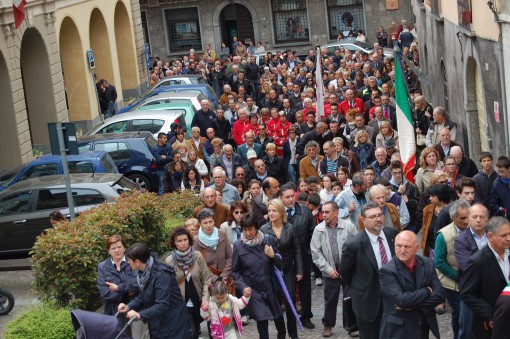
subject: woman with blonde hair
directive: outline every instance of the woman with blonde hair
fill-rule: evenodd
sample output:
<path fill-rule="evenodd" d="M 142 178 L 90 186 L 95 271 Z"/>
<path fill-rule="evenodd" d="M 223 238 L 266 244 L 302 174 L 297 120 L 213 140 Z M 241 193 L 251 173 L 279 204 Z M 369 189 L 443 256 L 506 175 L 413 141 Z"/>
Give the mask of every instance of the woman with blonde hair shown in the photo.
<path fill-rule="evenodd" d="M 188 162 L 188 155 L 189 149 L 188 145 L 184 142 L 183 142 L 175 145 L 174 149 L 179 151 L 179 152 L 181 155 L 181 160 L 187 162 Z"/>
<path fill-rule="evenodd" d="M 443 163 L 439 159 L 439 154 L 434 148 L 430 147 L 425 147 L 420 156 L 419 164 L 420 166 L 415 176 L 415 183 L 421 195 L 430 184 L 430 179 L 433 172 L 439 169 L 440 171 L 443 167 Z"/>
<path fill-rule="evenodd" d="M 375 150 L 374 146 L 371 142 L 368 134 L 365 130 L 361 130 L 357 132 L 355 138 L 354 143 L 351 149 L 356 155 L 360 166 L 360 170 L 364 170 L 366 166 L 371 164 L 375 159 Z"/>
<path fill-rule="evenodd" d="M 355 108 L 351 109 L 348 109 L 346 113 L 345 114 L 346 123 L 345 124 L 344 135 L 348 140 L 350 137 L 350 133 L 356 128 L 355 123 L 355 115 L 357 114 L 358 110 Z"/>
<path fill-rule="evenodd" d="M 210 173 L 212 173 L 212 169 L 213 169 L 217 159 L 221 157 L 223 154 L 222 145 L 223 147 L 223 141 L 219 138 L 214 138 L 211 142 L 214 151 L 210 156 Z"/>
<path fill-rule="evenodd" d="M 387 140 L 393 138 L 395 142 L 396 147 L 398 148 L 398 132 L 393 129 L 390 122 L 385 120 L 386 121 L 382 121 L 379 127 L 379 133 L 376 137 L 376 148 L 381 148 L 379 147 L 385 148 L 385 144 Z"/>
<path fill-rule="evenodd" d="M 287 222 L 287 214 L 282 201 L 278 199 L 271 199 L 268 204 L 268 214 L 269 222 L 261 227 L 260 230 L 266 237 L 270 237 L 276 239 L 277 248 L 283 259 L 282 268 L 285 284 L 294 304 L 295 304 L 295 283 L 303 278 L 303 263 L 301 253 L 299 236 L 292 225 Z M 297 332 L 296 319 L 286 299 L 285 301 L 287 310 L 287 330 L 290 337 L 294 338 L 298 337 Z"/>

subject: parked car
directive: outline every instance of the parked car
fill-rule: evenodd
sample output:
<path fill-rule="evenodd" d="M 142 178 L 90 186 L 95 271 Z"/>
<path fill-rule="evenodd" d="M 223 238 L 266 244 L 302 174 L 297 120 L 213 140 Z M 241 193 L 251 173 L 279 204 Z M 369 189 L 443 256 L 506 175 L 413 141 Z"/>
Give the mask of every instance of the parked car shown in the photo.
<path fill-rule="evenodd" d="M 326 47 L 328 51 L 328 54 L 334 54 L 335 50 L 343 46 L 347 50 L 354 52 L 358 50 L 363 53 L 374 54 L 374 47 L 362 42 L 356 41 L 354 42 L 338 42 L 327 44 L 320 47 L 322 48 Z M 393 49 L 389 48 L 383 48 L 385 57 L 393 57 Z"/>
<path fill-rule="evenodd" d="M 107 133 L 85 136 L 78 139 L 78 146 L 80 151 L 86 152 L 90 150 L 103 151 L 107 152 L 111 157 L 119 172 L 140 186 L 140 187 L 149 191 L 156 191 L 159 183 L 157 174 L 156 167 L 152 162 L 153 156 L 153 150 L 157 147 L 157 142 L 153 135 L 149 132 L 125 132 L 121 133 Z"/>
<path fill-rule="evenodd" d="M 197 110 L 201 109 L 201 100 L 209 100 L 206 96 L 201 93 L 196 93 L 184 91 L 179 93 L 161 93 L 156 96 L 147 98 L 135 105 L 131 107 L 129 111 L 143 110 L 166 109 L 158 106 L 159 105 L 172 102 L 177 103 L 191 103 Z M 213 107 L 212 102 L 210 107 Z"/>
<path fill-rule="evenodd" d="M 185 118 L 186 114 L 186 109 L 177 108 L 175 109 L 153 111 L 140 111 L 130 112 L 123 114 L 117 114 L 110 118 L 106 119 L 91 130 L 85 135 L 90 135 L 110 133 L 150 131 L 156 139 L 159 132 L 169 133 L 171 124 L 175 122 L 179 123 L 182 127 L 183 131 L 187 131 Z"/>
<path fill-rule="evenodd" d="M 30 252 L 38 236 L 45 230 L 51 227 L 49 215 L 53 210 L 58 210 L 65 216 L 69 215 L 69 211 L 65 185 L 63 175 L 53 175 L 29 179 L 19 182 L 0 192 L 0 255 Z M 138 186 L 120 174 L 70 174 L 71 188 L 76 215 L 103 202 L 112 202 L 121 194 L 127 191 L 139 189 Z"/>
<path fill-rule="evenodd" d="M 193 74 L 185 74 L 181 75 L 175 75 L 163 78 L 157 84 L 152 87 L 155 88 L 162 86 L 176 85 L 193 84 L 203 84 L 207 82 L 205 78 L 201 75 Z"/>
<path fill-rule="evenodd" d="M 218 106 L 218 101 L 217 96 L 213 88 L 209 84 L 205 83 L 206 84 L 194 84 L 176 85 L 160 86 L 156 85 L 146 92 L 139 97 L 130 102 L 129 104 L 117 112 L 117 114 L 124 113 L 130 111 L 132 108 L 148 98 L 153 97 L 159 95 L 163 95 L 167 93 L 177 93 L 184 92 L 192 94 L 196 94 L 200 93 L 207 97 L 212 104 L 213 109 Z"/>
<path fill-rule="evenodd" d="M 62 161 L 60 155 L 44 155 L 27 164 L 9 179 L 0 184 L 0 192 L 18 182 L 38 177 L 53 175 L 63 174 L 63 170 Z M 78 155 L 71 155 L 67 156 L 68 167 L 70 173 L 119 173 L 114 162 L 108 153 L 103 151 L 92 151 L 82 153 Z"/>

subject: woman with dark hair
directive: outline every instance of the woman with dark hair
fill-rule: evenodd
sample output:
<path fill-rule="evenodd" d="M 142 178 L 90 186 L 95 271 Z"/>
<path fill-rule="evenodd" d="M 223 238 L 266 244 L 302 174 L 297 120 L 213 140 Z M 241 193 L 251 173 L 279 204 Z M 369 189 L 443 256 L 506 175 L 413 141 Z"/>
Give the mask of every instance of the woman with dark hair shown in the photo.
<path fill-rule="evenodd" d="M 175 278 L 183 298 L 186 303 L 186 307 L 193 320 L 195 331 L 198 334 L 202 320 L 200 313 L 200 307 L 208 307 L 209 297 L 209 286 L 211 282 L 211 276 L 204 258 L 200 252 L 196 252 L 193 246 L 193 238 L 189 232 L 183 227 L 177 227 L 171 233 L 168 239 L 168 243 L 173 249 L 170 255 L 165 259 L 164 263 L 172 267 L 175 271 Z"/>
<path fill-rule="evenodd" d="M 60 211 L 56 210 L 50 213 L 49 217 L 51 225 L 54 226 L 59 223 L 65 221 L 66 219 L 62 213 Z"/>
<path fill-rule="evenodd" d="M 202 195 L 204 188 L 204 183 L 202 179 L 201 179 L 197 170 L 195 167 L 190 167 L 184 172 L 184 176 L 181 185 L 181 189 L 184 193 L 185 190 L 190 190 L 194 192 L 195 194 Z"/>
<path fill-rule="evenodd" d="M 164 167 L 164 193 L 171 193 L 180 190 L 182 183 L 183 177 L 183 173 L 186 169 L 183 161 L 179 159 L 174 159 Z"/>
<path fill-rule="evenodd" d="M 303 263 L 301 253 L 299 237 L 291 223 L 287 223 L 287 214 L 282 201 L 278 199 L 274 199 L 268 202 L 268 216 L 269 222 L 261 227 L 260 231 L 266 235 L 275 239 L 278 250 L 282 256 L 283 260 L 282 264 L 282 268 L 285 284 L 294 304 L 295 304 L 295 291 L 296 279 L 299 283 L 303 276 Z M 296 319 L 286 299 L 286 305 L 287 329 L 288 333 L 291 338 L 298 338 L 297 332 Z"/>
<path fill-rule="evenodd" d="M 123 239 L 120 235 L 114 235 L 107 238 L 106 243 L 106 249 L 109 255 L 107 259 L 98 264 L 98 286 L 100 294 L 104 301 L 104 314 L 111 315 L 116 314 L 118 305 L 122 302 L 127 303 L 135 297 L 138 291 L 138 286 L 130 266 L 126 261 L 125 254 L 125 243 Z"/>
<path fill-rule="evenodd" d="M 288 181 L 288 172 L 284 165 L 282 158 L 276 154 L 277 148 L 274 143 L 268 143 L 265 149 L 266 154 L 262 159 L 265 164 L 268 176 L 277 179 L 280 183 L 282 185 Z"/>
<path fill-rule="evenodd" d="M 251 208 L 252 204 L 256 197 L 260 194 L 261 190 L 261 184 L 259 180 L 255 179 L 251 179 L 248 184 L 248 189 L 245 193 L 243 198 L 242 201 L 247 207 L 248 211 L 251 212 Z"/>
<path fill-rule="evenodd" d="M 238 201 L 234 201 L 230 207 L 230 213 L 228 217 L 227 221 L 220 225 L 220 230 L 224 231 L 230 244 L 232 245 L 240 238 L 242 231 L 240 226 L 240 222 L 243 215 L 248 212 L 248 210 L 245 204 Z"/>
<path fill-rule="evenodd" d="M 240 197 L 243 197 L 246 190 L 246 185 L 244 181 L 244 180 L 236 178 L 235 178 L 230 181 L 230 185 L 234 186 L 238 191 Z"/>
<path fill-rule="evenodd" d="M 423 209 L 422 232 L 422 237 L 421 246 L 423 250 L 423 255 L 429 257 L 434 258 L 435 235 L 436 223 L 437 217 L 444 207 L 451 202 L 451 195 L 446 185 L 442 184 L 438 184 L 428 188 L 430 204 Z"/>
<path fill-rule="evenodd" d="M 158 262 L 155 255 L 151 255 L 151 252 L 147 245 L 140 243 L 136 243 L 126 251 L 127 261 L 131 268 L 135 273 L 139 289 L 139 295 L 127 304 L 122 303 L 117 306 L 120 313 L 127 313 L 127 318 L 135 318 L 149 324 L 150 339 L 164 339 L 168 338 L 185 339 L 193 337 L 193 332 L 188 320 L 189 316 L 185 309 L 185 304 L 179 290 L 175 277 L 175 273 L 174 269 L 164 264 Z"/>
<path fill-rule="evenodd" d="M 279 302 L 277 293 L 274 283 L 274 266 L 280 266 L 283 258 L 279 255 L 275 239 L 271 237 L 264 237 L 264 235 L 259 229 L 258 219 L 253 213 L 249 212 L 244 215 L 241 219 L 241 225 L 242 231 L 241 238 L 234 243 L 233 256 L 232 276 L 235 281 L 237 290 L 243 291 L 251 287 L 251 298 L 247 307 L 250 317 L 257 322 L 257 328 L 260 339 L 269 339 L 268 320 L 274 320 L 277 331 L 277 339 L 283 339 L 286 335 L 285 324 L 282 311 Z"/>

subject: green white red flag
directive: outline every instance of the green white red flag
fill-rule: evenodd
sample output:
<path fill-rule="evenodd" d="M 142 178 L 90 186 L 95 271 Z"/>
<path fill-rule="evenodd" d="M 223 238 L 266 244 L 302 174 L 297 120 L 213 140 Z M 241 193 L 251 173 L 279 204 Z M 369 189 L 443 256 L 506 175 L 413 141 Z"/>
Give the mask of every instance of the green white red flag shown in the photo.
<path fill-rule="evenodd" d="M 399 148 L 404 169 L 403 170 L 405 177 L 410 181 L 414 183 L 414 176 L 413 171 L 416 161 L 416 147 L 415 132 L 414 128 L 411 108 L 409 102 L 409 96 L 405 81 L 401 56 L 400 52 L 397 52 L 395 67 L 395 88 L 396 114 L 399 137 Z"/>
<path fill-rule="evenodd" d="M 324 86 L 322 78 L 322 72 L 321 57 L 320 48 L 317 48 L 316 61 L 317 59 L 316 68 L 316 74 L 315 72 L 316 78 L 316 114 L 315 118 L 317 122 L 321 121 L 321 118 L 324 114 Z"/>

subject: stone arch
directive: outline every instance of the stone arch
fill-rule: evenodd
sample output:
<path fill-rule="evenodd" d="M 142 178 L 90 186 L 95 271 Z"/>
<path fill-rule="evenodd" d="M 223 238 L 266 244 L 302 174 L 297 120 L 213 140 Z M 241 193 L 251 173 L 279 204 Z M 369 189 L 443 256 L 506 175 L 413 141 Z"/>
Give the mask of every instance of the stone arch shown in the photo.
<path fill-rule="evenodd" d="M 17 133 L 18 129 L 16 125 L 16 114 L 14 107 L 12 93 L 11 81 L 7 64 L 2 52 L 0 52 L 0 101 L 2 104 L 2 133 L 0 133 L 0 143 L 2 146 L 2 150 L 0 158 L 0 168 L 3 169 L 11 168 L 15 165 L 21 164 L 22 155 L 20 151 L 19 137 Z"/>
<path fill-rule="evenodd" d="M 41 146 L 49 143 L 48 131 L 46 126 L 48 122 L 57 122 L 57 117 L 56 106 L 53 88 L 48 52 L 43 38 L 40 33 L 36 28 L 33 27 L 26 30 L 22 39 L 20 51 L 20 60 L 23 86 L 25 94 L 25 98 L 29 128 L 30 137 L 33 146 Z"/>
<path fill-rule="evenodd" d="M 221 41 L 222 37 L 221 30 L 220 15 L 222 11 L 227 5 L 236 4 L 242 5 L 248 9 L 250 13 L 252 18 L 255 43 L 260 41 L 260 28 L 259 19 L 257 13 L 255 9 L 248 1 L 240 0 L 226 0 L 218 4 L 213 14 L 213 26 L 214 38 L 216 51 L 221 51 Z"/>
<path fill-rule="evenodd" d="M 465 72 L 466 72 L 465 81 L 466 90 L 465 107 L 467 118 L 468 130 L 470 131 L 468 143 L 469 147 L 469 153 L 471 158 L 477 157 L 482 151 L 491 151 L 492 147 L 492 141 L 488 133 L 489 130 L 487 113 L 485 107 L 485 97 L 482 79 L 480 69 L 477 62 L 474 57 L 468 56 L 467 58 Z"/>
<path fill-rule="evenodd" d="M 113 84 L 114 78 L 110 43 L 107 26 L 103 15 L 98 8 L 94 8 L 91 14 L 89 26 L 89 32 L 90 46 L 94 54 L 95 64 L 94 72 L 96 76 L 96 82 L 103 78 Z"/>
<path fill-rule="evenodd" d="M 85 52 L 82 47 L 81 38 L 77 27 L 74 21 L 70 17 L 66 17 L 62 22 L 59 34 L 59 46 L 64 77 L 66 98 L 69 109 L 70 120 L 74 121 L 89 120 L 92 118 L 91 113 L 96 108 L 92 108 L 89 99 L 89 88 L 86 75 L 89 70 L 87 69 Z"/>
<path fill-rule="evenodd" d="M 135 53 L 132 36 L 133 36 L 128 13 L 123 1 L 118 1 L 115 10 L 114 22 L 115 30 L 115 36 L 118 60 L 119 71 L 120 71 L 121 86 L 123 90 L 136 88 L 138 83 L 137 77 Z"/>

